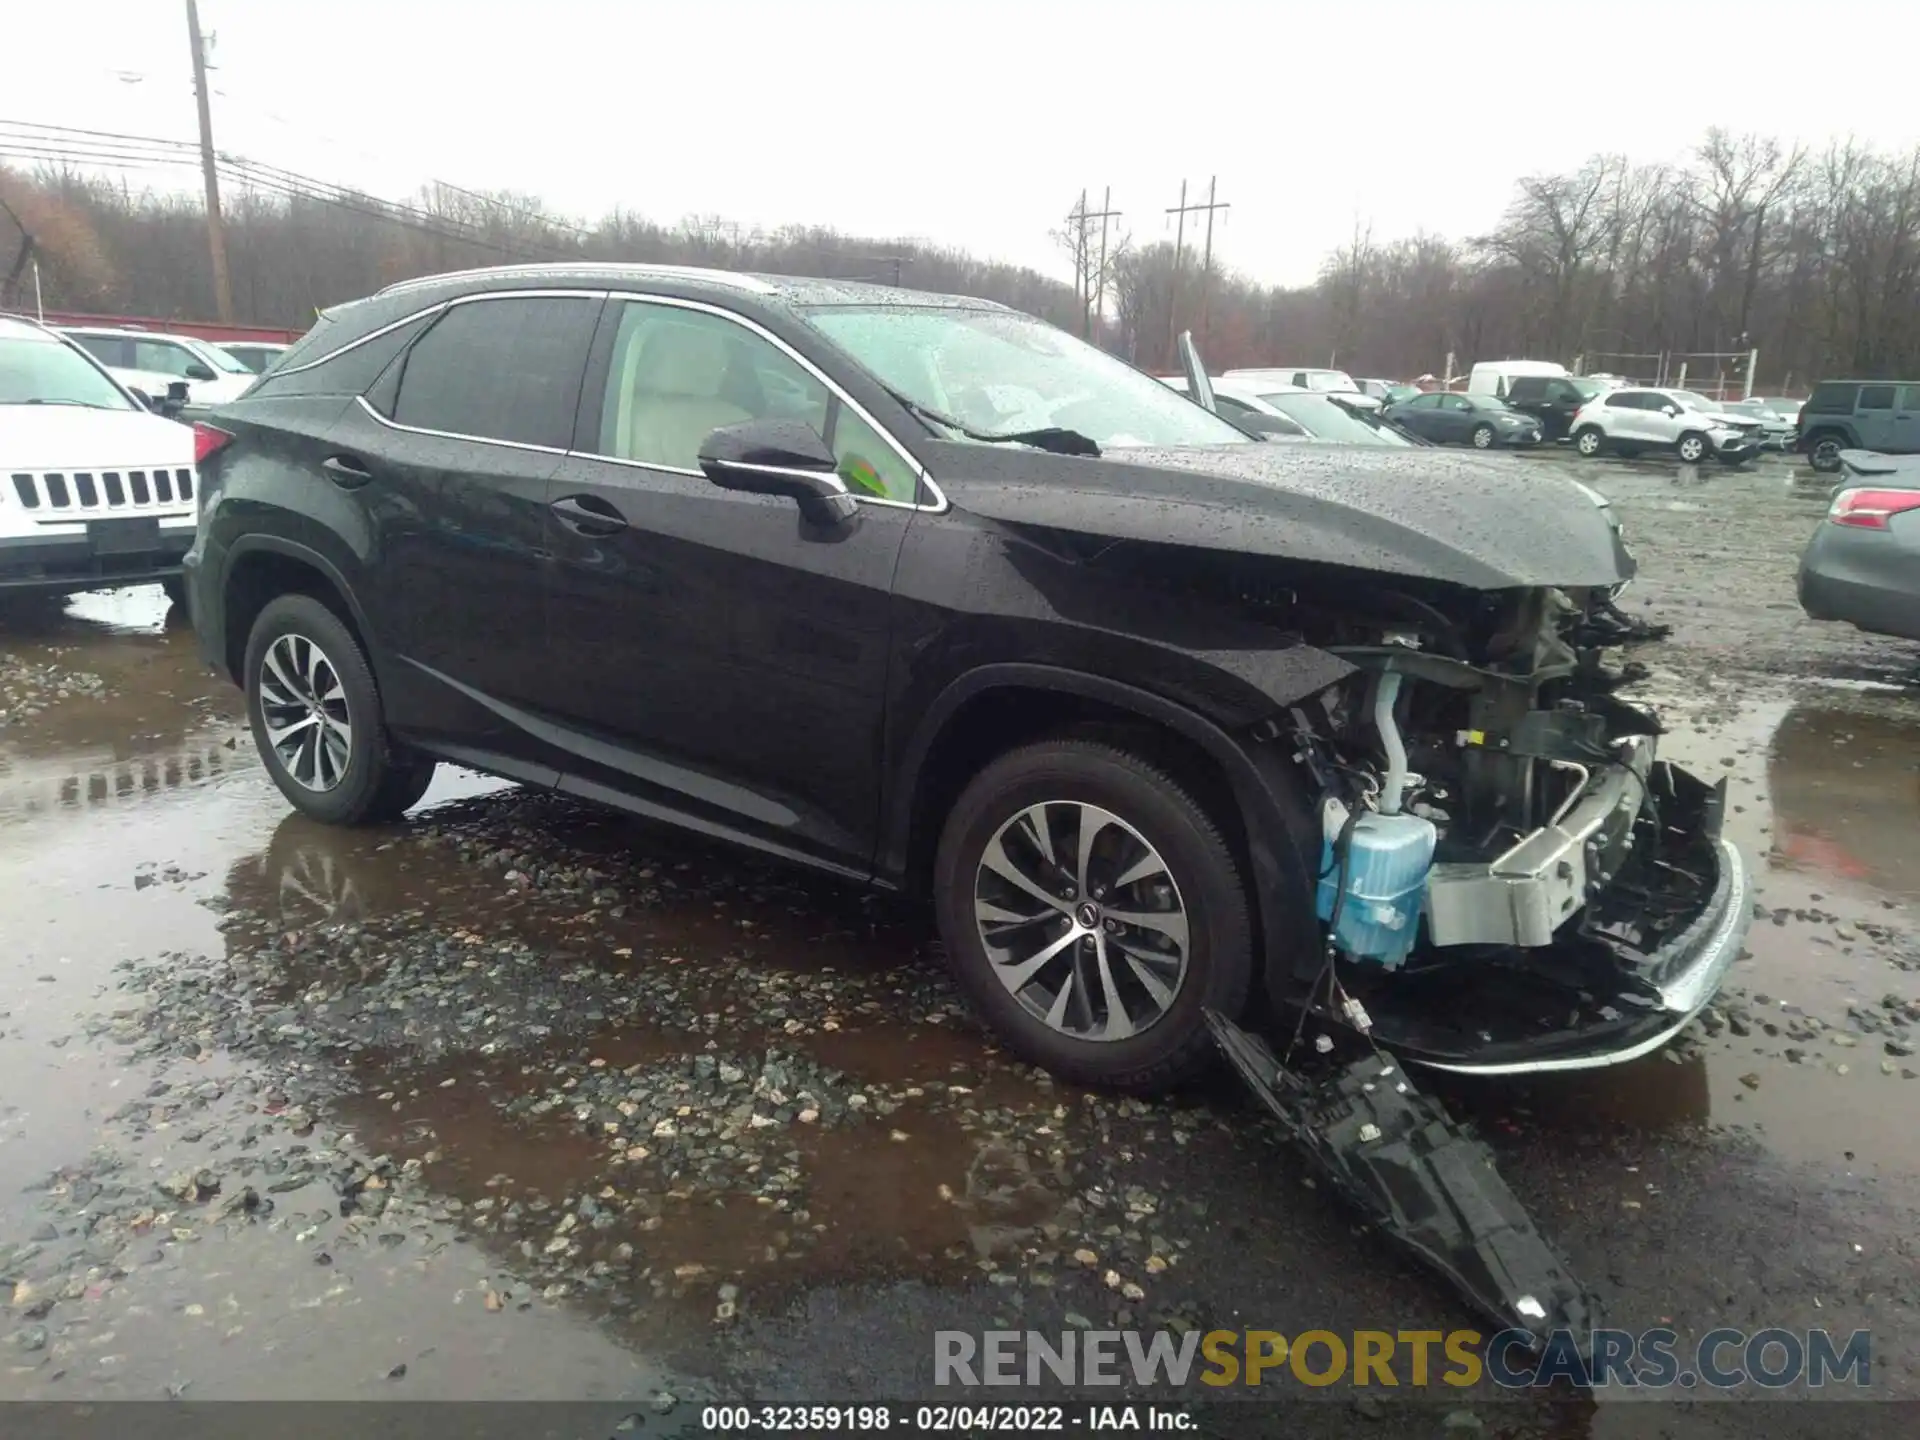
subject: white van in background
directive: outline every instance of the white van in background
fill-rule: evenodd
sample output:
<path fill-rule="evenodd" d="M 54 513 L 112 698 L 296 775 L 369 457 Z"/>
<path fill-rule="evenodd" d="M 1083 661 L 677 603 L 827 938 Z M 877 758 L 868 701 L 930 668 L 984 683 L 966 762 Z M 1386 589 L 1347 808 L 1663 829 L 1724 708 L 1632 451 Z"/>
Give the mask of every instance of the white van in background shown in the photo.
<path fill-rule="evenodd" d="M 1487 395 L 1503 399 L 1507 397 L 1509 380 L 1520 377 L 1537 377 L 1566 378 L 1572 373 L 1566 367 L 1554 362 L 1523 360 L 1502 360 L 1504 361 L 1476 363 L 1471 369 L 1466 387 L 1467 393 Z"/>

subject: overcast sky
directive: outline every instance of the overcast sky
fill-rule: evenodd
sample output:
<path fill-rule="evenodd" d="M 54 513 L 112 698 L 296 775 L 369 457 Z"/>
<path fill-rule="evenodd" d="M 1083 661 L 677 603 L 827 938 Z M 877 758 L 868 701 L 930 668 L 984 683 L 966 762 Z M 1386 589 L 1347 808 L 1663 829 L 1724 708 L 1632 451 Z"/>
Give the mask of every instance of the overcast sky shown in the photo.
<path fill-rule="evenodd" d="M 1682 159 L 1712 123 L 1821 145 L 1851 135 L 1901 149 L 1920 142 L 1912 65 L 1920 52 L 1920 4 L 1846 0 L 1816 7 L 1713 0 L 1464 6 L 1416 0 L 1214 0 L 1214 4 L 1023 0 L 201 0 L 202 28 L 214 32 L 213 123 L 222 150 L 399 199 L 430 179 L 531 193 L 562 212 L 589 218 L 619 206 L 668 222 L 699 211 L 754 224 L 811 223 L 860 234 L 921 237 L 1066 274 L 1048 238 L 1083 186 L 1111 194 L 1137 239 L 1167 238 L 1182 178 L 1192 200 L 1218 175 L 1217 252 L 1233 266 L 1268 282 L 1301 283 L 1361 223 L 1383 240 L 1424 228 L 1459 237 L 1491 228 L 1520 175 L 1569 168 L 1601 148 L 1643 160 Z M 188 140 L 196 137 L 183 0 L 71 0 L 9 7 L 0 117 Z M 194 183 L 193 171 L 151 175 L 154 184 Z"/>

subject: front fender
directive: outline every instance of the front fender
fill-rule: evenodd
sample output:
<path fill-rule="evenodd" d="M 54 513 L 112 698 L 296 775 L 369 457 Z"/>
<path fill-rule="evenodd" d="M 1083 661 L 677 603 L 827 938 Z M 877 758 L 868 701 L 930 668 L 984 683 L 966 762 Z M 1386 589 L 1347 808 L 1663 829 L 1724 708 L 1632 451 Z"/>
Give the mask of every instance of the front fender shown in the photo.
<path fill-rule="evenodd" d="M 1103 676 L 1050 665 L 1014 662 L 984 665 L 953 680 L 924 711 L 891 771 L 877 871 L 882 878 L 905 879 L 909 867 L 917 801 L 929 760 L 950 725 L 963 722 L 967 704 L 994 691 L 1037 691 L 1097 701 L 1163 727 L 1194 743 L 1220 767 L 1235 798 L 1244 835 L 1269 995 L 1284 990 L 1301 967 L 1303 954 L 1315 948 L 1317 931 L 1311 912 L 1310 878 L 1317 859 L 1317 833 L 1282 746 L 1235 738 L 1209 717 L 1151 691 Z"/>

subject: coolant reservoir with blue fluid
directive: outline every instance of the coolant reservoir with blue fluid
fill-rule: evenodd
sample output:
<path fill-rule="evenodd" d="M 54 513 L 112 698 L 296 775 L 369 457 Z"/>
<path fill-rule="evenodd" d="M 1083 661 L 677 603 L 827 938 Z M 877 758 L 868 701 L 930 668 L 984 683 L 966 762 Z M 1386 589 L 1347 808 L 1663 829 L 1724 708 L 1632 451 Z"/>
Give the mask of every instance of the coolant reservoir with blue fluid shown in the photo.
<path fill-rule="evenodd" d="M 1433 823 L 1412 813 L 1384 814 L 1368 809 L 1353 823 L 1345 869 L 1345 898 L 1333 936 L 1337 949 L 1354 958 L 1371 960 L 1391 968 L 1401 966 L 1415 942 L 1438 834 Z M 1349 812 L 1341 802 L 1329 799 L 1323 808 L 1323 841 L 1315 910 L 1322 921 L 1332 920 L 1341 880 L 1338 846 Z"/>

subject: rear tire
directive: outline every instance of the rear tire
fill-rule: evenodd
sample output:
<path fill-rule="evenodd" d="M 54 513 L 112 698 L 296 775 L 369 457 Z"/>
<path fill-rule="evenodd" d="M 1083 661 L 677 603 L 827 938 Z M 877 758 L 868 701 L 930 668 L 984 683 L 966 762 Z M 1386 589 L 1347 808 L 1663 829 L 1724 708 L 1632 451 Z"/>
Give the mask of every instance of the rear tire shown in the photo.
<path fill-rule="evenodd" d="M 1586 458 L 1592 458 L 1600 455 L 1605 447 L 1605 436 L 1596 426 L 1586 426 L 1577 431 L 1573 438 L 1574 447 L 1577 453 Z"/>
<path fill-rule="evenodd" d="M 321 601 L 304 593 L 280 596 L 263 607 L 250 632 L 243 671 L 249 721 L 262 761 L 277 787 L 298 811 L 328 824 L 353 825 L 393 819 L 421 797 L 433 777 L 433 762 L 395 754 L 387 741 L 379 693 L 361 644 L 339 617 Z"/>
<path fill-rule="evenodd" d="M 1471 442 L 1474 448 L 1483 450 L 1493 448 L 1495 433 L 1492 426 L 1483 424 L 1476 427 L 1472 433 Z"/>
<path fill-rule="evenodd" d="M 1234 851 L 1202 805 L 1172 777 L 1126 750 L 1091 741 L 1062 739 L 1026 745 L 994 760 L 967 786 L 946 818 L 935 861 L 935 904 L 949 963 L 981 1017 L 1015 1054 L 1070 1081 L 1143 1093 L 1162 1090 L 1200 1071 L 1214 1055 L 1205 1009 L 1237 1018 L 1245 1007 L 1254 972 L 1250 898 Z M 1151 925 L 1115 919 L 1126 914 L 1152 918 Z M 1026 883 L 1010 883 L 1009 870 L 1018 870 Z"/>

